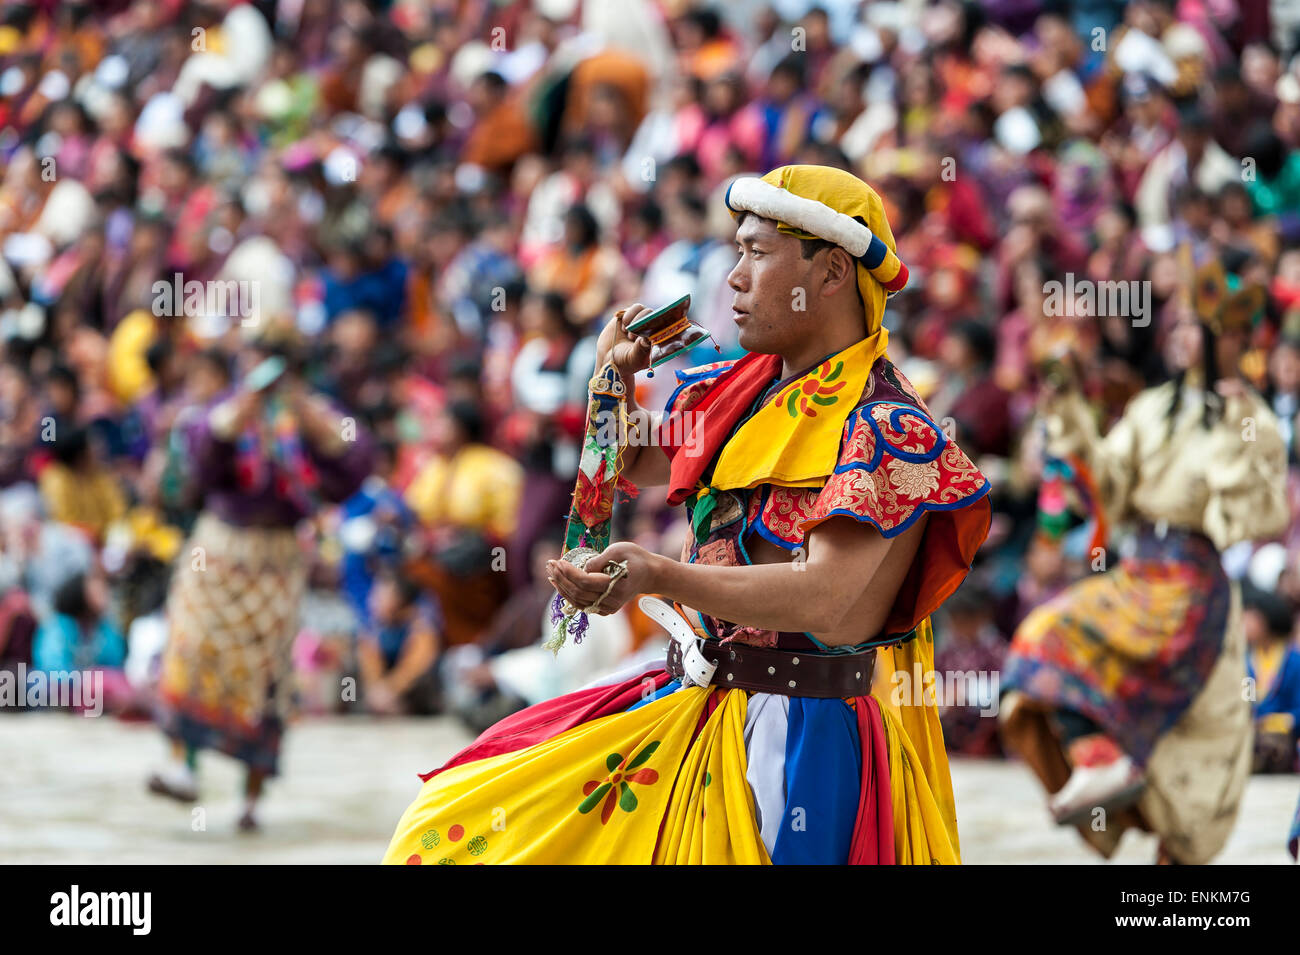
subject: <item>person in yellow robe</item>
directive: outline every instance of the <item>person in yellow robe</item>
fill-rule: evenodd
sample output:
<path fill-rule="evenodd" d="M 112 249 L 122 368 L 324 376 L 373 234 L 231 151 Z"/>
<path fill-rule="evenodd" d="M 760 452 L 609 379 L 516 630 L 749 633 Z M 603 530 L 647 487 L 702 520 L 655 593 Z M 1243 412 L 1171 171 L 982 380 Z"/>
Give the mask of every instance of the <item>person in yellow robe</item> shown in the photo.
<path fill-rule="evenodd" d="M 1109 858 L 1127 828 L 1144 828 L 1160 836 L 1159 861 L 1203 865 L 1221 850 L 1232 829 L 1252 763 L 1251 706 L 1242 688 L 1247 671 L 1239 587 L 1225 575 L 1219 554 L 1233 543 L 1268 538 L 1288 526 L 1285 449 L 1274 414 L 1236 373 L 1247 329 L 1224 324 L 1222 309 L 1195 310 L 1181 305 L 1168 335 L 1167 360 L 1175 372 L 1171 380 L 1137 394 L 1104 437 L 1068 373 L 1043 396 L 1041 415 L 1049 456 L 1078 462 L 1092 474 L 1106 519 L 1134 525 L 1133 547 L 1116 561 L 1102 547 L 1093 556 L 1094 572 L 1027 616 L 1014 636 L 1003 675 L 1002 729 L 1006 743 L 1029 763 L 1051 795 L 1048 804 L 1059 824 L 1074 824 L 1093 848 Z"/>
<path fill-rule="evenodd" d="M 428 556 L 415 561 L 408 571 L 415 580 L 436 594 L 444 622 L 442 637 L 448 646 L 472 642 L 488 625 L 506 594 L 503 546 L 515 529 L 525 476 L 520 465 L 506 454 L 484 443 L 485 427 L 481 409 L 470 401 L 456 400 L 443 410 L 434 427 L 435 454 L 421 468 L 405 491 L 404 498 L 424 526 L 429 538 Z"/>
<path fill-rule="evenodd" d="M 384 861 L 397 864 L 552 863 L 957 863 L 960 853 L 950 777 L 933 696 L 905 688 L 908 677 L 934 669 L 929 615 L 959 586 L 989 528 L 988 481 L 942 430 L 886 354 L 885 299 L 908 279 L 877 192 L 849 173 L 821 166 L 789 166 L 733 183 L 725 201 L 737 224 L 738 264 L 729 276 L 743 357 L 681 372 L 666 411 L 646 419 L 633 394 L 634 375 L 650 365 L 651 341 L 629 329 L 650 311 L 637 304 L 616 314 L 600 335 L 591 409 L 613 406 L 633 424 L 608 456 L 601 456 L 600 416 L 592 412 L 569 525 L 578 547 L 546 567 L 557 592 L 553 613 L 559 643 L 584 638 L 585 613 L 611 614 L 635 600 L 671 637 L 667 660 L 633 668 L 507 717 L 431 774 L 398 823 Z M 693 531 L 681 560 L 666 559 L 629 542 L 608 543 L 609 506 L 615 486 L 668 487 L 668 503 L 684 505 Z"/>

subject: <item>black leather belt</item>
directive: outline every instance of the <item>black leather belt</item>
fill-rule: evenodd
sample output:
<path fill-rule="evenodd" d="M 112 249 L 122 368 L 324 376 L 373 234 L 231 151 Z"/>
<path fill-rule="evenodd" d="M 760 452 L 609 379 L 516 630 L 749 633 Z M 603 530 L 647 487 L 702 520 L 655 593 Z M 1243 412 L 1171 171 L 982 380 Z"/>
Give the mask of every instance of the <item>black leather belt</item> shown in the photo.
<path fill-rule="evenodd" d="M 830 698 L 846 698 L 869 695 L 876 656 L 875 649 L 843 654 L 829 654 L 788 651 L 706 640 L 701 647 L 704 658 L 717 664 L 711 681 L 712 685 L 799 697 Z M 681 646 L 670 640 L 667 661 L 667 670 L 679 679 L 684 675 Z"/>

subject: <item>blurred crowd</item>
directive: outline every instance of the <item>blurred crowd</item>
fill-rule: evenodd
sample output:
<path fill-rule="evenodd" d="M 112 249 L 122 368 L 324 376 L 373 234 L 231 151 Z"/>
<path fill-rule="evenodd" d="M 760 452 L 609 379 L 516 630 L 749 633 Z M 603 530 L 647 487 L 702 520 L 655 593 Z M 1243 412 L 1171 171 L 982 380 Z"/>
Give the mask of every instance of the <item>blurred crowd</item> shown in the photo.
<path fill-rule="evenodd" d="M 271 357 L 353 417 L 375 448 L 371 473 L 344 503 L 319 506 L 297 529 L 311 567 L 294 654 L 301 704 L 310 711 L 459 712 L 476 725 L 565 690 L 633 656 L 658 652 L 656 629 L 635 610 L 604 619 L 554 663 L 540 647 L 549 592 L 539 564 L 557 553 L 576 467 L 596 333 L 617 307 L 693 296 L 691 314 L 727 358 L 738 354 L 726 277 L 737 257 L 721 195 L 731 177 L 797 161 L 849 168 L 881 192 L 912 281 L 889 302 L 890 355 L 994 483 L 993 534 L 969 580 L 937 623 L 940 669 L 995 670 L 1017 621 L 1089 569 L 1087 519 L 1044 519 L 1034 397 L 1050 362 L 1073 352 L 1102 418 L 1113 420 L 1133 393 L 1166 377 L 1164 330 L 1187 301 L 1189 272 L 1217 266 L 1229 291 L 1250 294 L 1252 341 L 1242 371 L 1279 414 L 1290 451 L 1294 525 L 1285 538 L 1236 547 L 1224 557 L 1244 591 L 1260 698 L 1300 675 L 1294 620 L 1300 594 L 1300 57 L 1300 10 L 1295 3 L 1206 0 L 726 1 L 261 0 L 7 3 L 0 20 L 0 667 L 98 667 L 115 675 L 119 711 L 145 713 L 167 631 L 167 585 L 203 501 L 184 429 Z M 1093 315 L 1076 302 L 1053 308 L 1048 287 L 1065 279 L 1150 283 L 1145 315 Z M 615 535 L 676 556 L 682 520 L 648 492 L 619 508 Z M 995 754 L 997 721 L 947 713 L 952 749 Z M 677 369 L 718 358 L 708 347 L 661 367 L 643 385 L 642 405 L 663 406 Z M 193 281 L 233 292 L 224 302 L 183 291 Z"/>

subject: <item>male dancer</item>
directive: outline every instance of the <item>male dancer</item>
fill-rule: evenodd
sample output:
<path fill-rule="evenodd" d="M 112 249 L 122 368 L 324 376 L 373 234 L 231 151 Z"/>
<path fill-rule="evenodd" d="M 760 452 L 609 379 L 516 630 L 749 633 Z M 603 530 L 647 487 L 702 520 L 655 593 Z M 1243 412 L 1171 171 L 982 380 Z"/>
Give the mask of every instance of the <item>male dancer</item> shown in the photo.
<path fill-rule="evenodd" d="M 433 774 L 398 824 L 386 862 L 547 862 L 950 863 L 960 861 L 951 788 L 937 715 L 922 699 L 894 705 L 871 694 L 873 671 L 933 667 L 929 616 L 963 580 L 989 526 L 988 481 L 932 421 L 922 402 L 886 356 L 885 299 L 907 281 L 879 195 L 852 174 L 821 166 L 787 166 L 758 179 L 740 179 L 727 191 L 740 259 L 729 278 L 744 357 L 683 372 L 658 429 L 658 445 L 623 448 L 619 476 L 643 486 L 668 484 L 668 502 L 685 505 L 694 533 L 683 561 L 663 559 L 631 543 L 615 543 L 584 566 L 556 560 L 547 567 L 559 592 L 574 605 L 612 613 L 636 597 L 673 636 L 667 662 L 528 708 L 495 726 Z M 600 338 L 593 389 L 635 411 L 633 375 L 648 366 L 650 344 L 627 330 L 645 311 L 634 305 L 608 324 Z M 617 564 L 627 569 L 620 579 L 600 571 Z"/>

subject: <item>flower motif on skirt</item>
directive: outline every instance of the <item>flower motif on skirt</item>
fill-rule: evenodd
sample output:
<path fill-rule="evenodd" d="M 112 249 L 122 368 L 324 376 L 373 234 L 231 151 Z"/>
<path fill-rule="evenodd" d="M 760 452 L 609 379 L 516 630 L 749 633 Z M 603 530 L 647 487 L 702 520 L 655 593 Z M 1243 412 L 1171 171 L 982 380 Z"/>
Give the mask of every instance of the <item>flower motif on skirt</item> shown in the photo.
<path fill-rule="evenodd" d="M 606 759 L 608 774 L 603 781 L 590 780 L 582 786 L 585 798 L 578 808 L 580 813 L 589 813 L 604 799 L 600 817 L 602 825 L 606 824 L 612 816 L 616 804 L 627 813 L 637 809 L 638 800 L 630 784 L 651 785 L 658 781 L 659 775 L 655 769 L 639 769 L 660 745 L 657 739 L 647 745 L 629 762 L 620 753 L 610 753 Z"/>

